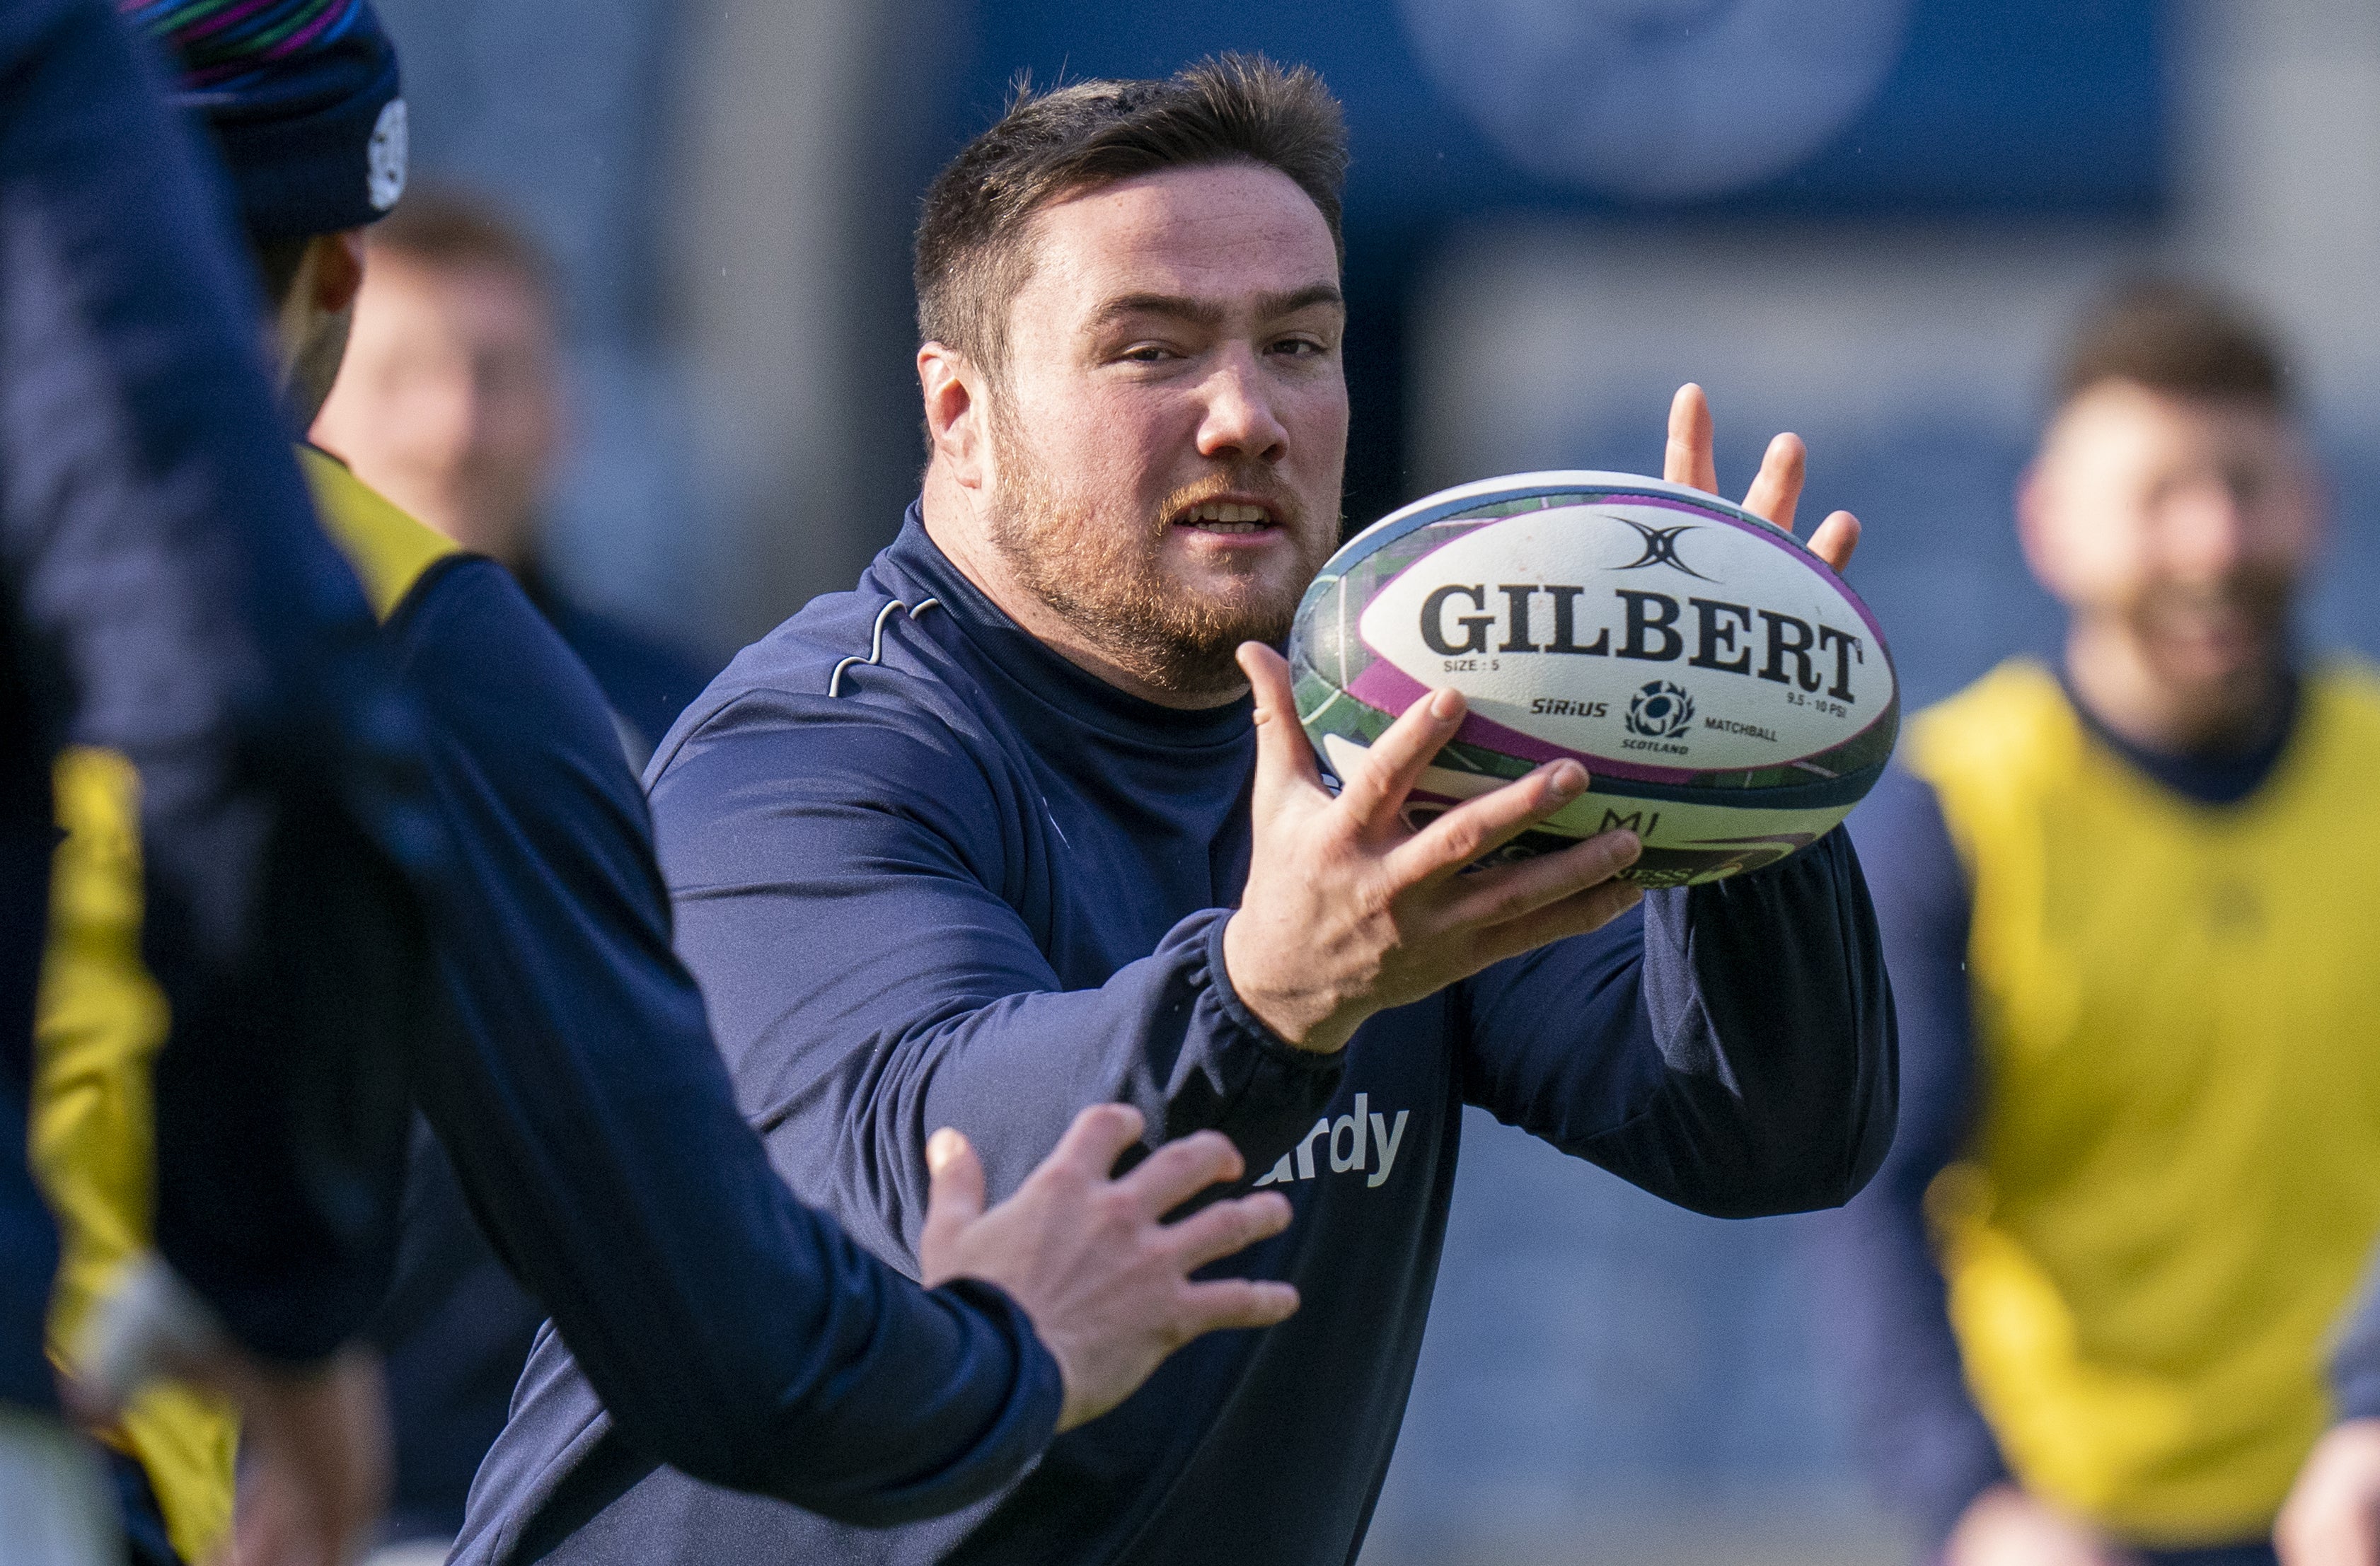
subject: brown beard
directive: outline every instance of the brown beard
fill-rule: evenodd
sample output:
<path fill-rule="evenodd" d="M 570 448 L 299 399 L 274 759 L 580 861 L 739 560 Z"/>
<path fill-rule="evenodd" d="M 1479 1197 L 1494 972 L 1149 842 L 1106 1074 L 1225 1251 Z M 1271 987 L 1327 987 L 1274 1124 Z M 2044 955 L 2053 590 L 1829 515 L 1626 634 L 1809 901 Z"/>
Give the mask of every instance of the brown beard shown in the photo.
<path fill-rule="evenodd" d="M 1004 418 L 994 415 L 991 434 L 1002 483 L 989 519 L 989 538 L 1023 586 L 1135 678 L 1154 688 L 1186 697 L 1227 697 L 1245 684 L 1233 661 L 1237 647 L 1249 639 L 1278 645 L 1287 637 L 1304 589 L 1330 555 L 1335 537 L 1312 537 L 1300 503 L 1264 464 L 1240 463 L 1167 498 L 1135 528 L 1100 525 L 1093 506 L 1058 484 Z M 1164 579 L 1157 562 L 1175 517 L 1203 498 L 1226 492 L 1261 495 L 1300 552 L 1300 568 L 1284 588 L 1261 588 L 1233 601 L 1193 594 Z"/>
<path fill-rule="evenodd" d="M 2201 611 L 2210 605 L 2225 610 L 2245 621 L 2250 636 L 2275 648 L 2285 642 L 2296 582 L 2292 575 L 2269 567 L 2251 565 L 2240 568 L 2209 587 L 2186 587 L 2164 584 L 2150 587 L 2126 606 L 2127 617 L 2144 637 L 2154 639 L 2168 619 Z"/>
<path fill-rule="evenodd" d="M 2251 565 L 2203 589 L 2167 585 L 2150 589 L 2128 608 L 2134 636 L 2180 710 L 2176 715 L 2189 726 L 2191 747 L 2219 751 L 2248 751 L 2267 738 L 2282 716 L 2274 698 L 2289 661 L 2293 580 L 2284 573 Z M 2227 667 L 2173 657 L 2169 637 L 2175 624 L 2201 617 L 2212 609 L 2236 620 L 2238 632 L 2249 644 L 2246 662 Z"/>

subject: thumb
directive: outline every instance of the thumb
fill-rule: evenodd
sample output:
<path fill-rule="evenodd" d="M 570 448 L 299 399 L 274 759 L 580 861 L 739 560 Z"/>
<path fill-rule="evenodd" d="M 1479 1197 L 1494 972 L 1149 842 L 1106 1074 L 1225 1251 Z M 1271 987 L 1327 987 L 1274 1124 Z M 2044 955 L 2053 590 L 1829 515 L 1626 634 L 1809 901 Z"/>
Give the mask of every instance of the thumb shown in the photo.
<path fill-rule="evenodd" d="M 925 1147 L 930 1178 L 928 1210 L 918 1246 L 921 1278 L 931 1288 L 954 1274 L 958 1263 L 953 1254 L 964 1232 L 983 1216 L 986 1201 L 986 1178 L 981 1162 L 965 1137 L 953 1128 L 945 1127 L 935 1132 Z"/>
<path fill-rule="evenodd" d="M 1240 645 L 1236 662 L 1248 679 L 1255 700 L 1257 749 L 1253 804 L 1259 817 L 1288 803 L 1300 793 L 1322 789 L 1312 747 L 1299 722 L 1288 662 L 1269 646 L 1252 641 Z"/>

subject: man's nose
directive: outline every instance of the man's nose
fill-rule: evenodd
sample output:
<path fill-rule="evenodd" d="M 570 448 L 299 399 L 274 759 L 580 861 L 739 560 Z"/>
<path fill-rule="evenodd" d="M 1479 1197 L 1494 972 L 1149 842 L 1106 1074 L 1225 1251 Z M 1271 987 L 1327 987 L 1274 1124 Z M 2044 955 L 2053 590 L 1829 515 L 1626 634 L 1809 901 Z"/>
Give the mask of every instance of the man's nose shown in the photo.
<path fill-rule="evenodd" d="M 1254 354 L 1242 346 L 1225 354 L 1203 387 L 1205 407 L 1196 439 L 1200 455 L 1220 458 L 1234 457 L 1269 462 L 1279 460 L 1286 453 L 1287 431 L 1272 408 L 1261 371 Z"/>
<path fill-rule="evenodd" d="M 2217 480 L 2193 485 L 2170 510 L 2167 528 L 2167 550 L 2177 564 L 2196 575 L 2217 576 L 2235 568 L 2247 552 L 2248 507 L 2231 484 Z"/>

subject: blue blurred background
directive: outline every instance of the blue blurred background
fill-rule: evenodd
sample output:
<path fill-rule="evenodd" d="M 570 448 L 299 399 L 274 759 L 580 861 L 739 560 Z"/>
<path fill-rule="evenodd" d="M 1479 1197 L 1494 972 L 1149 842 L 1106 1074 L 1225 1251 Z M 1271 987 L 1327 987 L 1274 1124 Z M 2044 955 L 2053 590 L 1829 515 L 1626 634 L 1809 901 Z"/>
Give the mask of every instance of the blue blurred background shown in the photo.
<path fill-rule="evenodd" d="M 1813 449 L 1807 517 L 1847 504 L 1869 524 L 1853 578 L 1885 622 L 1913 700 L 1947 694 L 2010 650 L 2048 647 L 2056 616 L 2022 571 L 2009 516 L 2061 330 L 2088 294 L 2128 269 L 2178 267 L 2233 284 L 2278 322 L 2336 497 L 2333 557 L 2309 620 L 2312 645 L 2374 644 L 2380 475 L 2380 8 L 2341 0 L 1188 0 L 1160 9 L 1080 0 L 614 0 L 558 14 L 529 0 L 381 0 L 405 55 L 418 168 L 499 197 L 554 249 L 569 286 L 576 455 L 554 505 L 559 570 L 589 600 L 727 649 L 851 577 L 892 533 L 920 467 L 906 248 L 917 198 L 935 166 L 995 114 L 1012 80 L 1163 73 L 1209 50 L 1248 47 L 1316 66 L 1346 102 L 1356 159 L 1348 191 L 1354 523 L 1447 483 L 1519 468 L 1657 466 L 1668 393 L 1691 377 L 1712 392 L 1724 482 L 1743 484 L 1770 432 L 1795 428 Z M 1883 1563 L 1909 1554 L 1848 1470 L 1838 1397 L 1812 1361 L 1792 1220 L 1729 1224 L 1682 1215 L 1484 1120 L 1472 1123 L 1437 1312 L 1366 1566 L 1506 1561 Z"/>

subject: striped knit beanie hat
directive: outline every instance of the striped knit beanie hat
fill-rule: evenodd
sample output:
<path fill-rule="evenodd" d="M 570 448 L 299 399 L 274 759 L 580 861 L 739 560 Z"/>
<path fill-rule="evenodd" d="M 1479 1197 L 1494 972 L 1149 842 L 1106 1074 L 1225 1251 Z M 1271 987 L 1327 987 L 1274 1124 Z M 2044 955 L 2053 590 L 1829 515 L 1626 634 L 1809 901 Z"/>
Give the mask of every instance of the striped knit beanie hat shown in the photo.
<path fill-rule="evenodd" d="M 405 186 L 407 128 L 395 48 L 367 0 L 115 0 L 126 20 L 169 51 L 178 77 L 177 104 L 205 119 L 229 170 L 247 227 L 256 239 L 298 238 L 352 228 L 376 220 L 394 205 Z"/>

